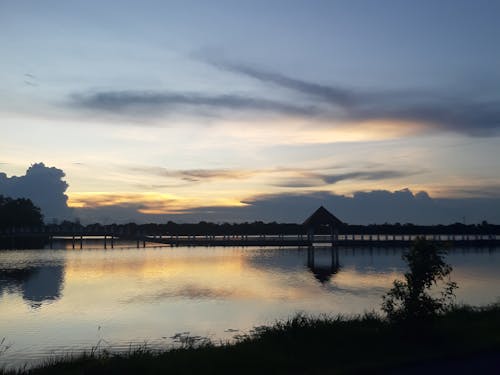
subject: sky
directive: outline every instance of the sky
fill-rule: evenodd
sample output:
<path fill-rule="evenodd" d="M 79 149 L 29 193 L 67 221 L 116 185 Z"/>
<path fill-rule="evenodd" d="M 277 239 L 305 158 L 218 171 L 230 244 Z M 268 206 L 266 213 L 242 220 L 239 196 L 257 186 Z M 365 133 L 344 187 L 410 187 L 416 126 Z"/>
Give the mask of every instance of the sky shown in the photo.
<path fill-rule="evenodd" d="M 500 127 L 500 1 L 403 1 L 134 1 L 0 1 L 0 132 L 0 194 L 30 197 L 41 207 L 47 221 L 75 217 L 87 222 L 167 221 L 238 221 L 257 220 L 301 222 L 320 204 L 350 223 L 394 222 L 441 223 L 490 221 L 500 223 Z"/>

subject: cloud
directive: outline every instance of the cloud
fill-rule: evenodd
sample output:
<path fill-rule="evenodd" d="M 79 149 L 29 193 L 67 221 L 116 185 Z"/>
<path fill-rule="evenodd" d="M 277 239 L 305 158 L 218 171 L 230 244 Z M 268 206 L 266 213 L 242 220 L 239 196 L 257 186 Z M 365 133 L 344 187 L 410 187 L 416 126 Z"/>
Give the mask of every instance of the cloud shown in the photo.
<path fill-rule="evenodd" d="M 162 177 L 167 177 L 178 178 L 187 182 L 198 182 L 206 180 L 221 179 L 241 179 L 248 178 L 260 172 L 256 170 L 232 169 L 191 169 L 181 170 L 169 169 L 161 167 L 151 167 L 135 166 L 128 168 L 132 171 L 137 172 L 143 172 Z"/>
<path fill-rule="evenodd" d="M 106 91 L 94 91 L 72 94 L 68 105 L 81 109 L 131 116 L 149 118 L 160 115 L 182 114 L 205 117 L 219 117 L 252 114 L 253 116 L 276 115 L 300 119 L 314 120 L 316 125 L 326 127 L 352 126 L 354 124 L 380 122 L 395 122 L 400 127 L 417 127 L 422 131 L 451 131 L 472 136 L 486 136 L 499 134 L 500 126 L 500 98 L 474 94 L 460 95 L 453 92 L 444 94 L 440 92 L 407 89 L 398 91 L 378 90 L 361 90 L 335 85 L 326 85 L 290 77 L 280 73 L 260 69 L 247 65 L 205 58 L 204 61 L 221 70 L 245 76 L 292 92 L 300 96 L 291 98 L 285 94 L 276 99 L 230 93 L 221 95 L 196 92 L 140 90 Z"/>
<path fill-rule="evenodd" d="M 330 184 L 334 184 L 340 181 L 347 180 L 378 180 L 382 180 L 394 178 L 407 176 L 413 174 L 409 172 L 394 171 L 390 170 L 383 170 L 379 171 L 364 171 L 344 173 L 345 174 L 325 175 L 321 177 L 326 183 Z"/>
<path fill-rule="evenodd" d="M 272 168 L 252 169 L 197 169 L 177 170 L 160 167 L 134 166 L 127 169 L 131 171 L 150 174 L 156 176 L 168 178 L 174 178 L 182 180 L 184 183 L 173 184 L 141 185 L 148 188 L 155 189 L 186 186 L 192 183 L 196 183 L 217 180 L 238 180 L 251 178 L 260 175 L 271 176 L 271 178 L 276 178 L 273 176 L 288 176 L 286 177 L 278 177 L 278 181 L 270 184 L 273 186 L 297 188 L 330 185 L 346 180 L 363 180 L 376 181 L 408 176 L 420 173 L 419 171 L 380 170 L 362 171 L 352 171 L 334 174 L 321 173 L 321 171 L 334 169 L 338 169 L 338 166 L 331 166 L 312 168 L 282 168 L 276 167 Z"/>
<path fill-rule="evenodd" d="M 42 163 L 35 163 L 28 168 L 25 175 L 17 177 L 9 177 L 4 173 L 0 173 L 0 194 L 14 198 L 28 198 L 32 200 L 35 205 L 41 208 L 45 221 L 49 221 L 54 218 L 61 219 L 70 219 L 73 215 L 72 210 L 68 207 L 67 202 L 68 198 L 65 193 L 68 185 L 63 179 L 65 175 L 63 171 L 54 167 L 47 167 Z"/>
<path fill-rule="evenodd" d="M 496 198 L 500 196 L 500 184 L 487 184 L 489 185 L 475 186 L 465 187 L 449 189 L 449 192 L 455 195 L 470 197 Z"/>
<path fill-rule="evenodd" d="M 358 192 L 351 196 L 337 195 L 330 192 L 309 192 L 293 194 L 287 193 L 257 196 L 245 201 L 246 207 L 215 207 L 196 210 L 191 210 L 191 215 L 202 214 L 205 220 L 211 220 L 210 216 L 218 221 L 251 221 L 256 220 L 301 223 L 309 214 L 322 205 L 331 211 L 342 220 L 351 224 L 363 224 L 393 222 L 423 224 L 443 224 L 461 221 L 465 215 L 469 222 L 479 223 L 483 220 L 495 223 L 500 223 L 500 198 L 471 198 L 439 199 L 430 197 L 426 192 L 415 193 L 406 188 L 398 191 L 376 190 L 365 192 Z"/>
<path fill-rule="evenodd" d="M 332 174 L 306 173 L 303 178 L 284 179 L 284 180 L 274 184 L 274 186 L 297 188 L 310 187 L 335 184 L 345 180 L 361 180 L 376 181 L 409 176 L 420 172 L 388 170 L 380 170 L 378 171 L 355 171 L 346 173 Z"/>
<path fill-rule="evenodd" d="M 80 94 L 71 95 L 71 104 L 82 108 L 119 113 L 128 113 L 136 111 L 159 112 L 183 112 L 193 113 L 193 109 L 201 113 L 208 110 L 216 114 L 220 111 L 251 111 L 255 112 L 264 111 L 270 113 L 281 113 L 304 116 L 314 115 L 316 111 L 312 105 L 306 105 L 302 106 L 264 99 L 232 94 L 222 95 L 208 95 L 196 93 L 145 91 L 103 91 Z"/>
<path fill-rule="evenodd" d="M 25 73 L 23 77 L 24 77 L 24 83 L 29 86 L 35 86 L 33 87 L 39 86 L 37 82 L 37 77 L 32 74 L 28 73 Z"/>
<path fill-rule="evenodd" d="M 82 221 L 87 223 L 97 221 L 105 223 L 134 221 L 142 223 L 151 222 L 164 222 L 171 220 L 178 222 L 198 222 L 202 220 L 217 222 L 271 221 L 301 223 L 316 209 L 322 205 L 331 211 L 342 220 L 351 224 L 391 223 L 438 224 L 446 224 L 462 221 L 465 216 L 468 223 L 479 223 L 483 220 L 493 223 L 500 223 L 500 197 L 482 198 L 432 198 L 425 192 L 415 193 L 407 189 L 393 191 L 377 190 L 356 193 L 352 196 L 339 195 L 324 191 L 318 192 L 286 193 L 256 196 L 243 201 L 241 206 L 229 205 L 199 206 L 193 205 L 182 210 L 183 202 L 173 202 L 173 206 L 179 205 L 179 209 L 170 213 L 161 212 L 158 208 L 169 209 L 168 201 L 164 206 L 161 200 L 142 202 L 140 196 L 134 197 L 136 203 L 116 202 L 106 206 L 98 206 L 75 209 Z"/>
<path fill-rule="evenodd" d="M 473 136 L 485 136 L 497 133 L 500 127 L 500 98 L 457 97 L 453 94 L 449 95 L 444 95 L 434 92 L 426 92 L 417 90 L 395 91 L 360 91 L 338 86 L 328 86 L 289 77 L 281 74 L 255 68 L 245 65 L 204 59 L 205 61 L 220 69 L 250 77 L 266 83 L 270 83 L 322 101 L 331 107 L 319 110 L 316 115 L 334 119 L 356 121 L 381 120 L 390 120 L 421 123 L 431 125 L 434 130 L 449 130 Z"/>
<path fill-rule="evenodd" d="M 255 79 L 265 82 L 270 83 L 308 95 L 316 98 L 320 98 L 330 103 L 345 107 L 354 104 L 357 98 L 355 93 L 345 88 L 322 85 L 293 78 L 277 73 L 256 69 L 246 65 L 209 61 L 212 65 L 221 69 L 248 76 Z"/>

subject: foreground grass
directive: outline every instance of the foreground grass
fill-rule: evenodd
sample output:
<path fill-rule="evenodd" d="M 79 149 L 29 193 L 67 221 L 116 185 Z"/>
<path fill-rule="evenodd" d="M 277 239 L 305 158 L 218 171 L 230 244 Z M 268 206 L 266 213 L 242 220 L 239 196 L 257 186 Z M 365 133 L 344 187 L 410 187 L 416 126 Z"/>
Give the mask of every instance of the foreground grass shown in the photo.
<path fill-rule="evenodd" d="M 482 308 L 460 307 L 439 318 L 435 323 L 428 327 L 395 326 L 374 315 L 351 318 L 312 318 L 301 316 L 267 327 L 259 327 L 251 334 L 241 338 L 234 344 L 215 345 L 211 343 L 161 352 L 156 352 L 145 349 L 137 350 L 124 355 L 106 353 L 94 354 L 85 354 L 79 357 L 55 360 L 38 368 L 15 373 L 0 370 L 0 374 L 143 374 L 170 373 L 174 374 L 269 373 L 303 374 L 316 373 L 384 373 L 388 370 L 443 358 L 451 359 L 466 356 L 475 356 L 486 353 L 500 354 L 500 304 Z"/>

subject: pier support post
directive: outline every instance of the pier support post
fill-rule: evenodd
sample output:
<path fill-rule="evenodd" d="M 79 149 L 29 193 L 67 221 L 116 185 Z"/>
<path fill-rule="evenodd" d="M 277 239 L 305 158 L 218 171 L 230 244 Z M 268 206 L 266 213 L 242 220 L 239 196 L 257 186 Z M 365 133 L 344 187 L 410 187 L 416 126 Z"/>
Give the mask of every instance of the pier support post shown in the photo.
<path fill-rule="evenodd" d="M 314 258 L 315 256 L 314 251 L 314 247 L 311 245 L 309 245 L 308 248 L 307 259 L 307 263 L 308 267 L 314 267 Z"/>

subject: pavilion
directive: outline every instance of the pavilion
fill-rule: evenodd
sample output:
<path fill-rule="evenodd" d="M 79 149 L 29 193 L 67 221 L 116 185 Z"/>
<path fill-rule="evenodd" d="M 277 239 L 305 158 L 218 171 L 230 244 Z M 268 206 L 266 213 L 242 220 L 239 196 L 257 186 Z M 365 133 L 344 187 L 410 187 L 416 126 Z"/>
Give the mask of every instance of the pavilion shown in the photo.
<path fill-rule="evenodd" d="M 344 223 L 322 206 L 321 206 L 310 216 L 306 219 L 302 225 L 307 230 L 308 240 L 310 243 L 314 242 L 314 234 L 318 232 L 325 227 L 328 228 L 328 232 L 332 238 L 332 244 L 337 238 L 340 228 L 345 225 Z"/>

